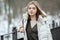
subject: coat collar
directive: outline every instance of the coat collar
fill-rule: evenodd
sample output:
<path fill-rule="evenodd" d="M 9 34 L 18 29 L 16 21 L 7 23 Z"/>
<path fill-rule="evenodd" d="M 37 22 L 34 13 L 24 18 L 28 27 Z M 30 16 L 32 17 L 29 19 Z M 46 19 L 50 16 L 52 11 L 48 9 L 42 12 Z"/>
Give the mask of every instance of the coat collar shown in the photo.
<path fill-rule="evenodd" d="M 47 19 L 47 17 L 42 17 L 40 14 L 38 20 L 39 21 L 46 21 Z M 26 13 L 24 14 L 23 15 L 23 19 L 26 20 L 28 19 L 28 14 Z"/>

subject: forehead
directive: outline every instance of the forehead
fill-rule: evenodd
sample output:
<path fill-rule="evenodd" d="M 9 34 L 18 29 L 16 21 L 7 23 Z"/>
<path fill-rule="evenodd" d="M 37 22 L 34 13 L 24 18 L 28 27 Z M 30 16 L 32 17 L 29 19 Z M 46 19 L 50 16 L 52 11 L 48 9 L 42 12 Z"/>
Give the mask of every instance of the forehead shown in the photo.
<path fill-rule="evenodd" d="M 30 4 L 28 7 L 36 7 L 34 4 Z"/>

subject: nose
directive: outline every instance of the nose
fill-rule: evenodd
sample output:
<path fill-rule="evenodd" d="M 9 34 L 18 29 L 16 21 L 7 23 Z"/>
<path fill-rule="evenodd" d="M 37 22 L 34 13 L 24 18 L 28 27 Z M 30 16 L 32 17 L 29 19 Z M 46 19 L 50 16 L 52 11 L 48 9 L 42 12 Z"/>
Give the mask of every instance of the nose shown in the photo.
<path fill-rule="evenodd" d="M 31 7 L 31 12 L 33 10 Z"/>

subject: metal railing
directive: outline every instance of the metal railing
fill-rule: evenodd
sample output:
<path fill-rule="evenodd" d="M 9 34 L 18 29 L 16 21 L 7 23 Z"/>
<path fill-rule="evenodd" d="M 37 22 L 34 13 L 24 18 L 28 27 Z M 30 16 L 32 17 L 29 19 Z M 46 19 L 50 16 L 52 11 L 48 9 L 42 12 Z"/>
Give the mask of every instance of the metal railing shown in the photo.
<path fill-rule="evenodd" d="M 17 31 L 16 27 L 13 27 L 13 29 L 12 29 L 12 33 L 9 33 L 9 34 L 0 35 L 1 38 L 1 40 L 4 40 L 4 37 L 5 35 L 8 35 L 7 38 L 9 38 L 9 34 L 12 34 L 12 40 L 17 40 L 17 32 L 19 32 L 19 31 Z M 60 33 L 59 31 L 60 31 L 60 26 L 58 27 L 58 26 L 56 26 L 57 28 L 55 28 L 55 22 L 54 21 L 52 21 L 52 27 L 53 27 L 53 29 L 51 29 L 52 35 L 54 40 L 56 39 L 54 38 L 55 36 L 54 35 L 56 30 L 58 31 L 56 33 L 58 33 L 59 34 L 58 36 L 60 36 L 59 32 Z M 57 35 L 57 34 L 56 35 Z"/>
<path fill-rule="evenodd" d="M 13 27 L 12 32 L 12 33 L 1 35 L 0 34 L 1 40 L 4 40 L 4 36 L 7 35 L 12 34 L 12 40 L 17 40 L 17 32 L 20 32 L 18 31 L 17 31 L 16 27 Z M 9 37 L 8 35 L 7 37 Z"/>

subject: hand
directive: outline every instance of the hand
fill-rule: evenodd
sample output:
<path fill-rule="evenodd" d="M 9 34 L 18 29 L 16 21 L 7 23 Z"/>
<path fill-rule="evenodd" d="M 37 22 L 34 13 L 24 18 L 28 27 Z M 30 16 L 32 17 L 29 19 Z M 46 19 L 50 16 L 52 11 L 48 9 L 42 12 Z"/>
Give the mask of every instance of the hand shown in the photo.
<path fill-rule="evenodd" d="M 25 32 L 23 27 L 21 27 L 20 30 L 21 33 L 24 33 Z"/>

